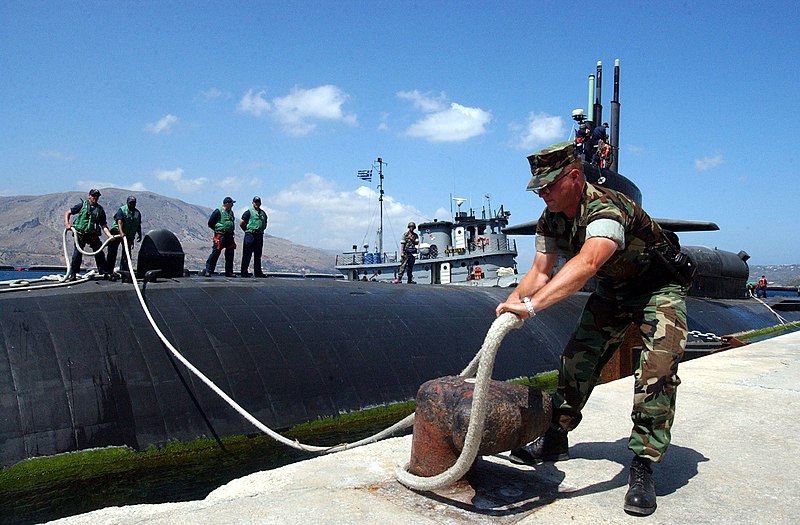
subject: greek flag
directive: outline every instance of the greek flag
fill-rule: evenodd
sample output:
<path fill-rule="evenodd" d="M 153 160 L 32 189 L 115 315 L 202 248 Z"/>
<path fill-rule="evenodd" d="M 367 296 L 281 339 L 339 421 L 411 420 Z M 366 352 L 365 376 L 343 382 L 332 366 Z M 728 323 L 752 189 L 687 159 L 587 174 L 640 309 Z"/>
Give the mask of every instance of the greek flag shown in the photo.
<path fill-rule="evenodd" d="M 357 174 L 357 177 L 363 180 L 365 180 L 371 182 L 372 176 L 372 171 L 371 169 L 369 170 L 359 170 Z"/>

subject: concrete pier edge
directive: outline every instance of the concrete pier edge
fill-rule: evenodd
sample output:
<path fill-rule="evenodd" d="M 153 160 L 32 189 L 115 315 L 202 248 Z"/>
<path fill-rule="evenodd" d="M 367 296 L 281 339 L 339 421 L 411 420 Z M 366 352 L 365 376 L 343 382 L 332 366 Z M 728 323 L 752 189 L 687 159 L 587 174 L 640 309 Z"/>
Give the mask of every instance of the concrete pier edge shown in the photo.
<path fill-rule="evenodd" d="M 670 523 L 770 523 L 775 525 L 796 523 L 795 511 L 800 503 L 800 481 L 798 477 L 800 438 L 800 333 L 794 333 L 683 363 L 678 371 L 682 381 L 678 394 L 672 444 L 663 462 L 654 468 L 659 508 L 651 517 L 639 518 L 625 514 L 622 508 L 631 453 L 627 450 L 632 392 L 630 377 L 597 386 L 584 412 L 583 422 L 570 436 L 572 460 L 529 467 L 511 464 L 503 454 L 482 459 L 477 473 L 494 489 L 465 503 L 445 493 L 417 494 L 399 485 L 394 478 L 395 467 L 409 460 L 411 436 L 391 439 L 354 450 L 313 459 L 240 478 L 217 489 L 202 501 L 107 508 L 50 522 L 62 524 L 210 524 L 223 523 L 296 524 L 447 524 Z"/>

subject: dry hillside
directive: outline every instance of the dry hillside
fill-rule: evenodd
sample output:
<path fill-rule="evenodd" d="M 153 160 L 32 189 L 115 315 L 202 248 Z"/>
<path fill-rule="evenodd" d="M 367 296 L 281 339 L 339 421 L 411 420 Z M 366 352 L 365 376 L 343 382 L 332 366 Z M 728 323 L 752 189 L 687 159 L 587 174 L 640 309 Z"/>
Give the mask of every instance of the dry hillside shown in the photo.
<path fill-rule="evenodd" d="M 86 198 L 86 192 L 67 192 L 35 196 L 0 197 L 0 265 L 21 266 L 44 265 L 64 266 L 63 246 L 63 217 L 68 208 Z M 142 213 L 144 234 L 151 230 L 164 229 L 172 231 L 179 239 L 185 254 L 185 268 L 197 271 L 202 268 L 210 250 L 212 234 L 206 224 L 212 209 L 149 192 L 136 192 L 137 206 Z M 266 271 L 298 271 L 303 268 L 319 272 L 334 272 L 334 256 L 327 252 L 293 243 L 285 239 L 272 236 L 266 233 L 262 265 Z M 102 188 L 100 202 L 110 219 L 131 191 L 112 188 Z M 237 229 L 237 244 L 235 268 L 238 272 L 240 262 L 243 233 Z M 137 256 L 138 245 L 134 250 L 134 260 Z"/>

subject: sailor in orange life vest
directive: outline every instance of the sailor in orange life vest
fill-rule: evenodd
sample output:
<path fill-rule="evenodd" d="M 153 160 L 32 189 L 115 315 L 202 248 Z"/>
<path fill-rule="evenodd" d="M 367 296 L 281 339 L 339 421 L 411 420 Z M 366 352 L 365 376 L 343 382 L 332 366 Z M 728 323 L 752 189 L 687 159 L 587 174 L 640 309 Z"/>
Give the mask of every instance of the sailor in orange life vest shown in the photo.
<path fill-rule="evenodd" d="M 625 195 L 587 182 L 573 142 L 555 144 L 528 157 L 533 177 L 527 187 L 544 200 L 546 207 L 537 224 L 536 253 L 532 267 L 505 301 L 496 307 L 496 315 L 509 311 L 526 319 L 579 291 L 592 276 L 597 278 L 597 289 L 588 298 L 579 324 L 561 355 L 558 390 L 553 395 L 553 419 L 547 432 L 530 445 L 511 451 L 510 460 L 522 463 L 565 460 L 569 458 L 567 433 L 580 423 L 584 406 L 600 377 L 603 366 L 618 349 L 632 323 L 637 329 L 643 346 L 635 362 L 632 429 L 627 446 L 633 454 L 623 509 L 630 514 L 648 515 L 656 511 L 656 494 L 652 474 L 652 465 L 661 461 L 669 445 L 675 406 L 675 393 L 680 382 L 677 371 L 688 333 L 686 321 L 685 296 L 690 277 L 686 278 L 652 252 L 673 249 L 657 223 Z M 557 273 L 553 274 L 560 251 L 568 260 Z"/>
<path fill-rule="evenodd" d="M 209 276 L 213 275 L 219 257 L 223 249 L 225 250 L 225 277 L 234 277 L 233 271 L 234 255 L 234 251 L 236 247 L 234 236 L 235 224 L 235 218 L 231 210 L 232 206 L 235 202 L 231 197 L 225 197 L 221 206 L 213 211 L 208 220 L 208 225 L 215 233 L 212 247 L 212 251 L 207 260 L 206 265 L 200 275 Z"/>
<path fill-rule="evenodd" d="M 598 166 L 602 168 L 608 168 L 608 160 L 610 152 L 610 145 L 603 140 L 599 140 L 598 143 L 597 155 L 598 161 Z"/>
<path fill-rule="evenodd" d="M 767 287 L 768 283 L 764 275 L 762 275 L 757 284 L 756 289 L 756 297 L 760 297 L 765 298 L 767 297 Z"/>

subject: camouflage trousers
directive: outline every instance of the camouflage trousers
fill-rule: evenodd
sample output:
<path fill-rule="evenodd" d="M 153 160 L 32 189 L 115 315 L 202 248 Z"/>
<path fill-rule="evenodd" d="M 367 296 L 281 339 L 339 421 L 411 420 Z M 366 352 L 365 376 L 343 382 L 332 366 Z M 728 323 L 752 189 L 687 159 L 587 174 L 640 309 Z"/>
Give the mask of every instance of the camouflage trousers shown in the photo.
<path fill-rule="evenodd" d="M 401 265 L 399 269 L 397 278 L 399 282 L 402 282 L 403 277 L 404 273 L 407 273 L 407 279 L 410 283 L 413 279 L 413 269 L 415 262 L 415 256 L 410 254 L 406 254 L 402 259 Z"/>
<path fill-rule="evenodd" d="M 558 390 L 554 397 L 554 423 L 569 431 L 580 423 L 583 409 L 594 387 L 599 381 L 602 368 L 619 348 L 631 324 L 637 327 L 643 343 L 640 353 L 634 351 L 634 392 L 632 415 L 633 427 L 629 440 L 629 447 L 636 455 L 660 461 L 669 445 L 675 410 L 676 389 L 681 382 L 676 372 L 685 347 L 688 331 L 686 317 L 685 292 L 679 285 L 670 284 L 643 295 L 611 298 L 595 293 L 590 296 L 582 314 L 579 325 L 563 352 L 560 365 Z"/>

